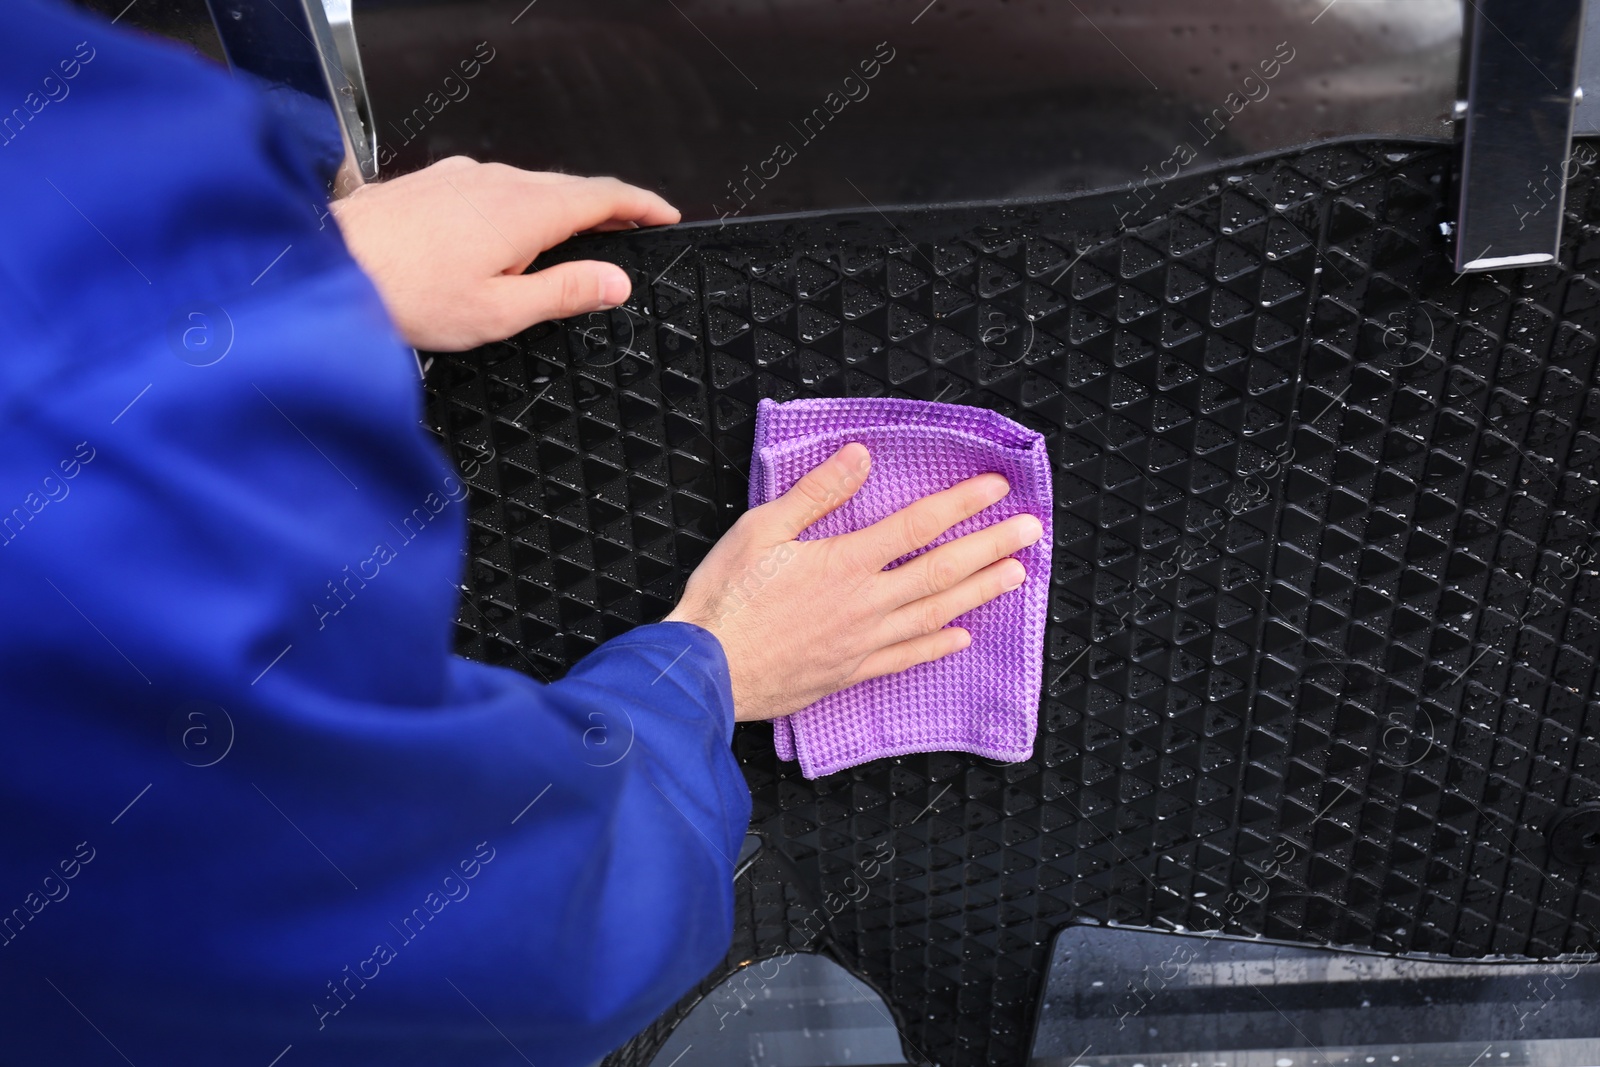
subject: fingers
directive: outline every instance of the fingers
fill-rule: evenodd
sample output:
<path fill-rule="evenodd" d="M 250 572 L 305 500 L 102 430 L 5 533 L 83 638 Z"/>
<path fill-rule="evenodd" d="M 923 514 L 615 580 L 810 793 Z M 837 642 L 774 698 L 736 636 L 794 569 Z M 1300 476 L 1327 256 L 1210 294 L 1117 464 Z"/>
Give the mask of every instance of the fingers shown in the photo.
<path fill-rule="evenodd" d="M 546 184 L 559 184 L 585 180 L 582 176 L 550 171 L 533 171 L 505 166 L 505 170 L 512 171 L 517 179 L 527 183 Z M 451 157 L 455 158 L 467 158 L 465 157 Z"/>
<path fill-rule="evenodd" d="M 481 166 L 513 172 L 518 179 L 529 183 L 544 184 L 558 184 L 585 180 L 582 176 L 550 171 L 533 171 L 496 164 L 481 164 L 470 156 L 457 155 L 441 159 L 415 173 L 423 174 L 472 169 Z"/>
<path fill-rule="evenodd" d="M 505 265 L 516 273 L 524 269 L 539 253 L 585 231 L 671 224 L 680 221 L 682 214 L 659 195 L 609 177 L 585 178 L 546 172 L 531 172 L 501 164 L 477 164 L 463 157 L 449 157 L 414 175 L 432 177 L 448 186 L 482 222 L 492 229 L 498 241 L 514 254 Z M 394 180 L 401 183 L 413 177 L 408 175 Z"/>
<path fill-rule="evenodd" d="M 849 681 L 852 685 L 869 679 L 903 671 L 920 664 L 933 661 L 962 650 L 971 644 L 970 632 L 958 627 L 948 627 L 880 649 L 867 657 Z"/>
<path fill-rule="evenodd" d="M 860 488 L 870 470 L 870 457 L 864 445 L 851 443 L 844 446 L 798 481 L 779 498 L 757 508 L 752 514 L 761 514 L 761 521 L 773 523 L 772 533 L 782 541 L 792 540 L 810 526 L 842 505 Z"/>
<path fill-rule="evenodd" d="M 867 562 L 877 569 L 910 552 L 927 545 L 952 527 L 1001 499 L 1010 491 L 1004 476 L 990 473 L 966 480 L 949 489 L 924 498 L 864 529 L 845 536 L 851 543 L 851 550 L 863 553 Z"/>
<path fill-rule="evenodd" d="M 618 265 L 596 261 L 574 261 L 554 265 L 531 274 L 492 278 L 485 282 L 490 317 L 499 336 L 510 336 L 537 323 L 619 306 L 626 301 L 631 291 L 631 283 L 625 271 Z"/>
<path fill-rule="evenodd" d="M 588 233 L 604 233 L 638 229 L 638 224 L 632 221 L 610 220 L 583 232 Z"/>
<path fill-rule="evenodd" d="M 610 221 L 633 222 L 643 226 L 674 224 L 681 220 L 681 213 L 659 195 L 613 178 L 584 178 L 579 182 L 557 187 L 566 197 L 569 208 L 576 216 L 573 232 L 592 228 Z"/>
<path fill-rule="evenodd" d="M 1008 558 L 992 564 L 969 576 L 943 592 L 917 600 L 891 612 L 885 617 L 890 639 L 912 639 L 943 629 L 954 619 L 1020 586 L 1026 577 L 1026 569 L 1018 560 Z"/>
<path fill-rule="evenodd" d="M 950 589 L 976 572 L 1037 542 L 1044 533 L 1039 518 L 1025 514 L 1015 516 L 935 548 L 895 569 L 884 572 L 882 586 L 885 607 L 896 608 L 920 598 L 935 595 Z"/>
<path fill-rule="evenodd" d="M 610 177 L 580 178 L 526 171 L 491 163 L 471 175 L 469 196 L 485 215 L 506 228 L 512 242 L 543 248 L 580 232 L 613 223 L 635 223 L 641 226 L 673 224 L 681 220 L 681 213 L 659 195 Z"/>

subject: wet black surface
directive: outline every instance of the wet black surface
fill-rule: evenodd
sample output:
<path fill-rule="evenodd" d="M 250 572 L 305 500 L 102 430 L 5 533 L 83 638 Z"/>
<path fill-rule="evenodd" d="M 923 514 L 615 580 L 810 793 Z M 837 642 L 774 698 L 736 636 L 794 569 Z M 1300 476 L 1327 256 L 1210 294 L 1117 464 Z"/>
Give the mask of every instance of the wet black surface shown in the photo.
<path fill-rule="evenodd" d="M 360 0 L 355 18 L 380 139 L 392 152 L 391 174 L 458 152 L 530 168 L 614 175 L 662 192 L 691 219 L 1010 197 L 1094 190 L 1266 150 L 1349 134 L 1451 137 L 1462 10 L 1457 0 L 1392 0 L 1323 6 L 1310 0 L 1077 0 L 1074 4 L 996 0 L 673 0 L 468 0 L 430 3 Z M 482 43 L 496 56 L 447 100 L 443 80 Z"/>
<path fill-rule="evenodd" d="M 769 727 L 741 727 L 734 743 L 755 797 L 752 829 L 767 841 L 739 885 L 739 927 L 724 968 L 611 1062 L 646 1063 L 679 1014 L 739 964 L 790 949 L 819 949 L 867 979 L 893 1007 L 910 1057 L 945 1064 L 1023 1063 L 1055 929 L 1075 920 L 1462 958 L 1547 958 L 1593 948 L 1600 873 L 1553 856 L 1548 837 L 1562 814 L 1600 799 L 1595 676 L 1600 430 L 1594 339 L 1600 327 L 1600 219 L 1591 164 L 1574 181 L 1560 267 L 1455 277 L 1439 230 L 1451 153 L 1432 145 L 1349 141 L 1151 188 L 1142 208 L 1126 196 L 773 219 L 582 239 L 551 258 L 601 257 L 624 264 L 636 280 L 628 310 L 547 326 L 477 352 L 434 359 L 430 415 L 472 485 L 470 591 L 460 617 L 461 650 L 478 658 L 553 674 L 606 638 L 668 611 L 686 574 L 743 507 L 755 400 L 813 395 L 896 395 L 989 406 L 1048 435 L 1059 499 L 1044 701 L 1034 759 L 1010 766 L 950 753 L 891 759 L 811 782 L 773 757 Z"/>

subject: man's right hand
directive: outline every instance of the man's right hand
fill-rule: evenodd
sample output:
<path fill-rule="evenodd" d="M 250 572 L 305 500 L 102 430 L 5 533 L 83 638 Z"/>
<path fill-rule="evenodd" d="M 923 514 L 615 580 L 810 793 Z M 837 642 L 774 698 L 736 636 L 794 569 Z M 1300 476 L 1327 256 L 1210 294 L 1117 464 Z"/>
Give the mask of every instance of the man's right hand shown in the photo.
<path fill-rule="evenodd" d="M 927 497 L 860 531 L 804 542 L 797 535 L 854 496 L 871 469 L 867 448 L 850 443 L 797 482 L 786 494 L 741 516 L 691 575 L 680 604 L 666 619 L 702 625 L 720 639 L 730 667 L 737 720 L 768 719 L 792 713 L 837 690 L 961 651 L 971 643 L 968 631 L 948 625 L 953 619 L 1023 584 L 1024 565 L 1008 556 L 1038 541 L 1043 526 L 1035 516 L 1021 514 L 942 545 L 890 571 L 883 568 L 1003 498 L 1010 488 L 1001 474 L 984 474 Z"/>

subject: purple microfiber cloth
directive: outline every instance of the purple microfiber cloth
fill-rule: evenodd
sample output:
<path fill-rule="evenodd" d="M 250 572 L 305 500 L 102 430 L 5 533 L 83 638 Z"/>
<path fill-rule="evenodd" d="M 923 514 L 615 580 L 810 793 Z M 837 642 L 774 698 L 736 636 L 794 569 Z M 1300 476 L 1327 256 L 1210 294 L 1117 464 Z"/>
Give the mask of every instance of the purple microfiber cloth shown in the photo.
<path fill-rule="evenodd" d="M 888 398 L 759 401 L 749 497 L 752 508 L 776 498 L 843 445 L 857 441 L 869 449 L 873 461 L 866 482 L 852 498 L 799 535 L 806 541 L 862 529 L 920 499 L 982 473 L 998 472 L 1010 481 L 1007 497 L 941 535 L 930 548 L 1023 512 L 1039 517 L 1045 533 L 1037 543 L 1015 554 L 1028 571 L 1022 586 L 953 620 L 972 634 L 969 647 L 944 659 L 855 685 L 773 723 L 778 757 L 798 761 L 808 780 L 876 759 L 918 752 L 961 751 L 1012 763 L 1028 759 L 1036 736 L 1052 543 L 1052 493 L 1050 465 L 1043 436 L 989 410 L 967 406 Z M 892 563 L 899 566 L 926 548 Z"/>

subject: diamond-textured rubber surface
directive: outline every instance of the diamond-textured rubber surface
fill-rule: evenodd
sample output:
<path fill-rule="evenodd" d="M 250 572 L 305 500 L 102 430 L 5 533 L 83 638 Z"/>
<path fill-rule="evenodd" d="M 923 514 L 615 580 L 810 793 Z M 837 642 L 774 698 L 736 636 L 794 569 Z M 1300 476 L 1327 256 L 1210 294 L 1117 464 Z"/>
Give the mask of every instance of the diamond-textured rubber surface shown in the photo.
<path fill-rule="evenodd" d="M 1142 204 L 1131 192 L 1065 200 L 776 219 L 581 238 L 550 259 L 610 258 L 635 278 L 630 309 L 545 326 L 485 350 L 434 359 L 430 416 L 472 484 L 469 590 L 459 621 L 464 653 L 553 677 L 601 640 L 667 612 L 688 571 L 743 508 L 755 406 L 759 397 L 900 396 L 986 406 L 1047 435 L 1057 501 L 1044 698 L 1033 759 L 1013 766 L 947 753 L 895 757 L 811 782 L 774 758 L 769 726 L 741 726 L 735 741 L 766 847 L 740 883 L 738 933 L 726 962 L 677 1013 L 743 962 L 795 947 L 826 951 L 886 994 L 913 1059 L 955 1065 L 1024 1063 L 1052 930 L 1072 918 L 1461 957 L 1554 955 L 1592 947 L 1600 872 L 1550 859 L 1544 834 L 1563 810 L 1600 799 L 1595 686 L 1600 425 L 1595 359 L 1600 307 L 1600 229 L 1594 165 L 1575 163 L 1561 265 L 1455 278 L 1440 231 L 1452 152 L 1438 145 L 1344 141 L 1177 180 Z M 674 1015 L 611 1056 L 613 1067 L 646 1064 Z"/>

